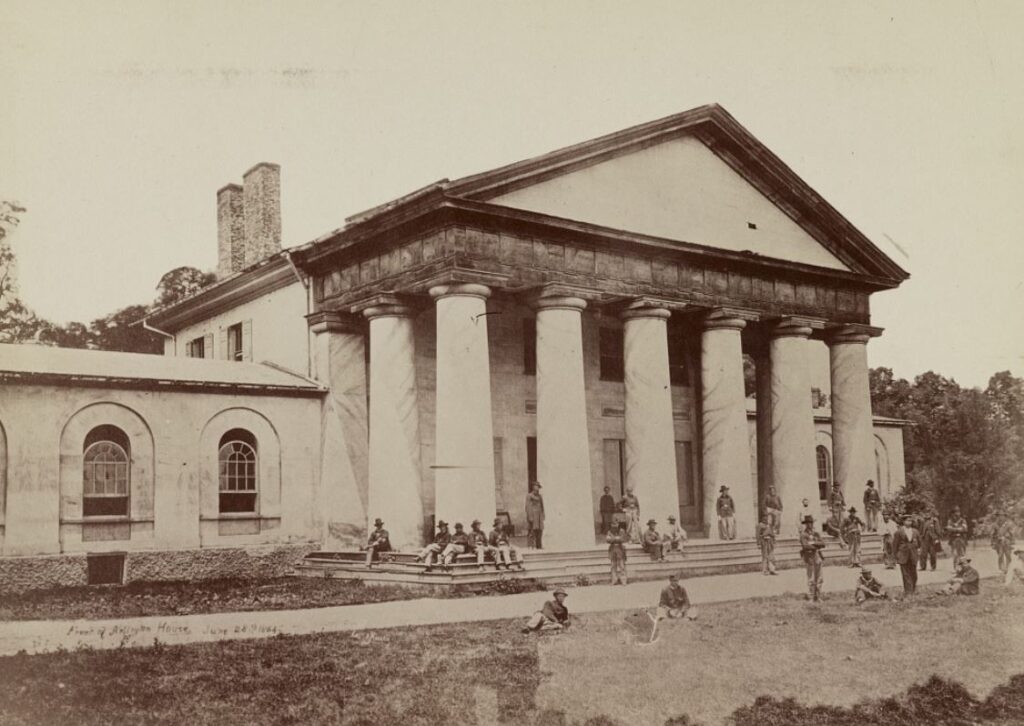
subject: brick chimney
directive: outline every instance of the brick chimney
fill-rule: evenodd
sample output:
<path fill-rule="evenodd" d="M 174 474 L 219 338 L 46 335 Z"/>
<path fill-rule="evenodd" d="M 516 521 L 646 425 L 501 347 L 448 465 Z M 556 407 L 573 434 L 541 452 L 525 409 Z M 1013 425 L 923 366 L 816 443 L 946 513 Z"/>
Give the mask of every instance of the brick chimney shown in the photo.
<path fill-rule="evenodd" d="M 243 188 L 236 184 L 228 184 L 217 191 L 218 239 L 218 254 L 217 275 L 218 279 L 223 279 L 244 268 L 244 245 L 245 228 L 243 218 Z"/>
<path fill-rule="evenodd" d="M 244 256 L 244 267 L 247 267 L 281 250 L 280 173 L 280 165 L 262 162 L 249 169 L 243 176 L 243 210 L 245 233 Z"/>

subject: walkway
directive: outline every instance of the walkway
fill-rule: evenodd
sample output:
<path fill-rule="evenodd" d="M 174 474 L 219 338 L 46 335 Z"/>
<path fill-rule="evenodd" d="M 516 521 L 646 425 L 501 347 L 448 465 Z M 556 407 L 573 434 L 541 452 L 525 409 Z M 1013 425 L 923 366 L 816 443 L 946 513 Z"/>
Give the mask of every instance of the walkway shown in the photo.
<path fill-rule="evenodd" d="M 268 637 L 280 634 L 296 635 L 524 617 L 536 609 L 549 596 L 541 591 L 521 594 L 457 599 L 423 599 L 311 609 L 163 616 L 105 620 L 11 621 L 0 623 L 0 657 L 24 651 L 31 654 L 86 647 L 100 649 L 149 646 L 157 639 L 164 645 Z M 806 585 L 803 569 L 792 569 L 771 578 L 756 572 L 689 578 L 683 581 L 695 605 L 804 592 Z M 654 606 L 664 582 L 648 581 L 617 587 L 602 585 L 569 589 L 567 605 L 573 613 L 597 612 Z M 836 565 L 824 569 L 825 592 L 852 591 L 857 570 Z M 987 548 L 978 548 L 970 552 L 982 578 L 998 574 L 994 552 Z M 921 572 L 920 585 L 943 582 L 950 578 L 951 560 L 943 559 L 935 572 Z M 888 587 L 900 587 L 899 570 L 885 570 L 881 565 L 872 565 L 873 573 Z"/>

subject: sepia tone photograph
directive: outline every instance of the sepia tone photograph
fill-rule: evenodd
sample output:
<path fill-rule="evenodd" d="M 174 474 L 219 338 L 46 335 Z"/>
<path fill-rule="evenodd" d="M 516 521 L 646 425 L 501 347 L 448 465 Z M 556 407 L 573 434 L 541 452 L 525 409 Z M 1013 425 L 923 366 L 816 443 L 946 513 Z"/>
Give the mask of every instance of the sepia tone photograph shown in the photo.
<path fill-rule="evenodd" d="M 1024 6 L 1011 0 L 725 1 L 222 0 L 0 0 L 0 683 L 0 726 L 83 724 L 611 726 L 1008 726 L 1024 723 L 1024 128 Z"/>

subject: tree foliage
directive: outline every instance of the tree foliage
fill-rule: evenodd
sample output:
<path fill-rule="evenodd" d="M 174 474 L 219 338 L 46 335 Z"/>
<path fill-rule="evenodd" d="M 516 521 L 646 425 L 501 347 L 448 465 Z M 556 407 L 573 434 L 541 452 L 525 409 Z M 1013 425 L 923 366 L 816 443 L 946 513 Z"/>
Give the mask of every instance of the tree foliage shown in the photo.
<path fill-rule="evenodd" d="M 216 281 L 216 275 L 212 272 L 204 272 L 194 267 L 182 266 L 169 271 L 162 276 L 157 286 L 157 296 L 154 303 L 157 307 L 166 306 L 187 298 Z"/>

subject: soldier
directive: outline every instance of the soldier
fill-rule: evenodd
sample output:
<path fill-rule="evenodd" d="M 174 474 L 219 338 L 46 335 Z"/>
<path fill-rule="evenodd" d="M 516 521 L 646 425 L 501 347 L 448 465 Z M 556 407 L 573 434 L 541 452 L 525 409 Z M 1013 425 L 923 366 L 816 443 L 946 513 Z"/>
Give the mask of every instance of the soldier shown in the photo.
<path fill-rule="evenodd" d="M 882 517 L 883 521 L 882 528 L 883 561 L 885 565 L 885 569 L 895 569 L 895 554 L 893 548 L 893 537 L 898 527 L 894 520 L 890 519 L 888 515 L 883 513 Z"/>
<path fill-rule="evenodd" d="M 997 525 L 992 537 L 991 544 L 996 551 L 998 556 L 998 565 L 1001 572 L 1005 574 L 1008 570 L 1012 559 L 1012 553 L 1014 546 L 1014 529 L 1009 517 L 1005 514 L 1001 514 L 997 520 Z"/>
<path fill-rule="evenodd" d="M 716 508 L 718 519 L 718 524 L 720 539 L 727 540 L 735 539 L 736 535 L 735 512 L 735 504 L 729 492 L 729 487 L 724 485 L 720 487 L 720 495 L 716 502 Z"/>
<path fill-rule="evenodd" d="M 469 534 L 469 547 L 476 555 L 477 559 L 478 571 L 484 572 L 484 560 L 486 555 L 490 554 L 494 555 L 495 569 L 500 569 L 497 551 L 492 549 L 489 545 L 487 535 L 480 529 L 481 521 L 474 519 L 471 525 L 471 530 Z"/>
<path fill-rule="evenodd" d="M 956 573 L 946 586 L 936 593 L 943 595 L 978 595 L 980 591 L 979 584 L 980 578 L 979 574 L 971 565 L 971 558 L 966 556 L 959 559 L 956 565 Z"/>
<path fill-rule="evenodd" d="M 844 520 L 842 530 L 843 536 L 850 548 L 850 567 L 860 567 L 861 536 L 864 524 L 857 515 L 857 511 L 855 507 L 849 508 L 849 516 Z"/>
<path fill-rule="evenodd" d="M 866 489 L 864 493 L 863 500 L 866 517 L 866 527 L 868 532 L 876 532 L 878 528 L 878 515 L 881 508 L 881 502 L 879 492 L 875 489 L 873 480 L 868 480 L 866 484 Z"/>
<path fill-rule="evenodd" d="M 609 546 L 608 550 L 611 572 L 611 584 L 627 585 L 626 561 L 627 557 L 625 547 L 627 537 L 624 523 L 612 524 L 613 528 L 606 536 L 606 540 Z"/>
<path fill-rule="evenodd" d="M 757 541 L 761 551 L 762 567 L 762 575 L 776 575 L 776 567 L 774 554 L 775 536 L 774 528 L 772 524 L 772 519 L 768 514 L 764 514 L 756 530 Z"/>
<path fill-rule="evenodd" d="M 644 551 L 649 553 L 652 561 L 665 561 L 662 537 L 656 530 L 656 520 L 651 519 L 647 521 L 648 528 L 643 535 L 643 547 Z"/>
<path fill-rule="evenodd" d="M 1005 586 L 1010 586 L 1016 578 L 1024 583 L 1024 549 L 1016 549 L 1012 552 L 1016 557 L 1008 568 L 1005 576 L 1004 583 Z"/>
<path fill-rule="evenodd" d="M 771 526 L 773 532 L 776 536 L 780 533 L 783 504 L 774 487 L 770 487 L 764 501 L 764 507 L 768 517 L 768 522 Z"/>
<path fill-rule="evenodd" d="M 954 506 L 951 516 L 947 524 L 946 531 L 949 537 L 949 543 L 953 558 L 954 568 L 957 561 L 966 554 L 967 544 L 968 525 L 966 519 L 962 516 L 959 506 Z"/>
<path fill-rule="evenodd" d="M 830 522 L 838 533 L 837 535 L 841 545 L 845 547 L 846 544 L 841 530 L 845 505 L 845 499 L 839 482 L 835 482 L 827 497 L 827 501 L 831 516 Z"/>
<path fill-rule="evenodd" d="M 683 618 L 694 621 L 698 615 L 697 607 L 691 606 L 687 591 L 679 583 L 679 576 L 674 573 L 669 576 L 669 584 L 661 591 L 659 603 L 656 613 L 656 620 L 668 618 L 674 619 Z"/>
<path fill-rule="evenodd" d="M 688 536 L 686 530 L 680 525 L 676 523 L 676 517 L 672 515 L 668 515 L 668 528 L 663 538 L 666 549 L 670 552 L 676 551 L 683 555 L 685 545 L 688 540 Z"/>
<path fill-rule="evenodd" d="M 913 518 L 905 515 L 902 527 L 898 528 L 893 537 L 893 549 L 896 561 L 900 566 L 904 592 L 904 598 L 912 596 L 916 593 L 917 573 L 917 564 L 920 546 L 920 535 L 913 525 Z"/>
<path fill-rule="evenodd" d="M 491 548 L 493 553 L 496 565 L 496 569 L 500 569 L 499 558 L 504 561 L 505 570 L 509 570 L 514 560 L 519 570 L 524 570 L 523 563 L 516 550 L 510 543 L 509 538 L 504 526 L 501 518 L 495 518 L 493 522 L 493 528 L 488 537 L 488 544 Z"/>
<path fill-rule="evenodd" d="M 605 486 L 603 496 L 600 498 L 599 509 L 601 517 L 601 534 L 608 534 L 611 530 L 615 513 L 617 512 L 617 504 L 612 496 L 610 487 Z"/>
<path fill-rule="evenodd" d="M 384 522 L 381 518 L 376 518 L 374 524 L 375 528 L 369 537 L 366 549 L 367 553 L 366 560 L 366 567 L 371 569 L 374 559 L 378 552 L 387 552 L 391 550 L 389 534 L 383 527 Z"/>
<path fill-rule="evenodd" d="M 940 541 L 941 534 L 939 529 L 937 516 L 933 515 L 929 516 L 925 515 L 923 519 L 923 524 L 920 532 L 921 536 L 921 545 L 919 557 L 920 570 L 925 571 L 930 561 L 931 570 L 934 571 L 936 567 L 936 553 L 941 545 Z"/>
<path fill-rule="evenodd" d="M 797 519 L 797 524 L 796 533 L 798 537 L 803 530 L 803 522 L 808 517 L 813 517 L 814 513 L 807 498 L 801 499 L 801 507 Z"/>
<path fill-rule="evenodd" d="M 869 599 L 888 599 L 888 595 L 882 585 L 872 574 L 869 568 L 862 568 L 855 593 L 855 601 L 858 605 Z"/>
<path fill-rule="evenodd" d="M 642 537 L 639 520 L 639 500 L 635 495 L 632 487 L 628 487 L 627 492 L 622 498 L 619 505 L 621 510 L 627 517 L 627 532 L 630 542 L 634 544 L 640 544 Z"/>
<path fill-rule="evenodd" d="M 442 553 L 442 565 L 445 570 L 450 571 L 453 562 L 457 555 L 467 553 L 470 545 L 470 539 L 468 534 L 464 532 L 464 528 L 462 523 L 456 523 L 454 532 L 449 543 Z"/>
<path fill-rule="evenodd" d="M 823 598 L 821 591 L 823 583 L 822 574 L 823 550 L 825 546 L 820 534 L 814 530 L 812 517 L 806 517 L 803 523 L 804 527 L 800 534 L 801 556 L 806 566 L 809 591 L 809 599 L 816 601 Z"/>
<path fill-rule="evenodd" d="M 545 603 L 541 610 L 535 612 L 528 621 L 527 625 L 522 628 L 522 633 L 529 633 L 533 631 L 547 632 L 552 631 L 561 631 L 569 626 L 569 612 L 563 603 L 568 593 L 563 589 L 559 588 L 553 593 L 554 599 Z"/>
<path fill-rule="evenodd" d="M 440 555 L 447 547 L 451 540 L 451 535 L 448 529 L 448 525 L 444 520 L 440 520 L 437 524 L 438 531 L 435 535 L 433 542 L 424 547 L 416 557 L 416 562 L 426 561 L 426 572 L 430 572 L 433 568 L 434 558 Z"/>
<path fill-rule="evenodd" d="M 542 549 L 542 537 L 545 517 L 543 500 L 540 492 L 541 486 L 539 482 L 533 481 L 526 499 L 527 538 L 528 544 L 538 549 Z"/>

